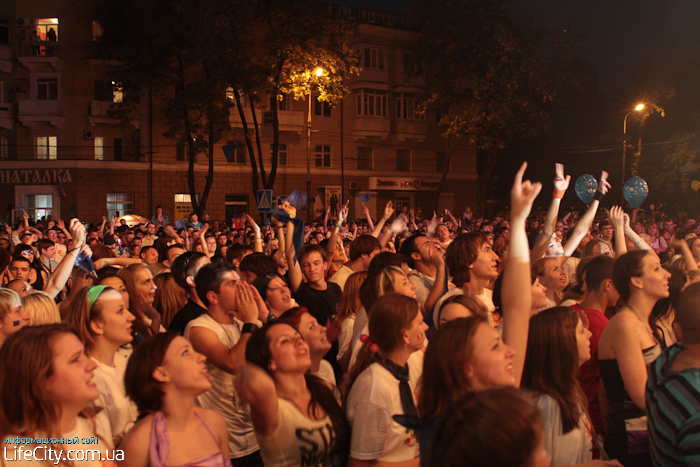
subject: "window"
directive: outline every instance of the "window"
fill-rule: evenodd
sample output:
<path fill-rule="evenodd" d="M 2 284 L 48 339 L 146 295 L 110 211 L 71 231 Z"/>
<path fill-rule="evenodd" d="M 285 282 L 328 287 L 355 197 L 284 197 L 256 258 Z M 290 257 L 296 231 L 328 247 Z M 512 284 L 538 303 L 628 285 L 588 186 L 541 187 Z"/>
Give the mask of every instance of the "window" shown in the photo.
<path fill-rule="evenodd" d="M 331 167 L 331 146 L 327 145 L 316 145 L 315 162 L 316 167 Z"/>
<path fill-rule="evenodd" d="M 25 195 L 25 208 L 31 219 L 38 220 L 53 213 L 53 195 L 49 194 L 33 194 L 31 195 Z"/>
<path fill-rule="evenodd" d="M 184 194 L 175 194 L 174 197 L 174 202 L 177 203 L 191 203 L 191 195 L 188 193 Z M 200 198 L 199 193 L 196 193 L 195 196 L 196 201 L 199 202 Z"/>
<path fill-rule="evenodd" d="M 445 168 L 446 160 L 447 159 L 445 151 L 440 151 L 436 153 L 436 170 L 439 174 L 440 173 L 444 172 Z"/>
<path fill-rule="evenodd" d="M 278 166 L 288 166 L 288 160 L 287 143 L 279 143 L 278 154 Z M 270 149 L 271 153 L 270 157 L 272 162 L 272 156 L 273 144 L 270 144 Z"/>
<path fill-rule="evenodd" d="M 46 160 L 48 159 L 53 160 L 57 159 L 57 137 L 53 136 L 36 136 L 36 158 Z"/>
<path fill-rule="evenodd" d="M 0 160 L 7 160 L 9 159 L 8 148 L 8 140 L 5 136 L 0 136 Z"/>
<path fill-rule="evenodd" d="M 386 109 L 387 105 L 387 92 L 378 90 L 368 89 L 362 89 L 356 92 L 356 107 L 355 116 L 371 116 L 386 117 L 387 115 Z"/>
<path fill-rule="evenodd" d="M 10 23 L 9 18 L 0 18 L 0 44 L 9 45 Z"/>
<path fill-rule="evenodd" d="M 120 84 L 113 81 L 94 80 L 94 100 L 99 101 L 106 102 L 121 103 L 123 100 L 123 90 Z"/>
<path fill-rule="evenodd" d="M 424 114 L 421 110 L 419 99 L 415 94 L 403 93 L 398 93 L 396 100 L 396 117 L 399 119 L 425 120 Z"/>
<path fill-rule="evenodd" d="M 189 148 L 186 142 L 182 141 L 178 141 L 176 144 L 176 161 L 185 161 L 189 162 Z M 194 162 L 197 163 L 197 158 L 195 154 Z M 196 139 L 195 142 L 196 144 Z"/>
<path fill-rule="evenodd" d="M 280 94 L 276 100 L 274 96 L 270 96 L 270 104 L 269 109 L 272 110 L 276 103 L 279 111 L 283 111 L 290 110 L 288 107 L 288 94 Z"/>
<path fill-rule="evenodd" d="M 397 149 L 397 166 L 396 171 L 411 171 L 411 151 L 408 149 Z"/>
<path fill-rule="evenodd" d="M 37 78 L 37 96 L 38 100 L 58 100 L 58 78 Z"/>
<path fill-rule="evenodd" d="M 369 68 L 384 69 L 384 49 L 368 48 L 367 46 L 364 50 L 364 67 Z"/>
<path fill-rule="evenodd" d="M 238 165 L 247 165 L 247 147 L 245 142 L 237 142 L 236 145 L 233 158 L 232 163 Z"/>
<path fill-rule="evenodd" d="M 42 41 L 58 41 L 59 26 L 59 22 L 58 18 L 42 18 L 35 20 L 35 26 L 34 28 L 40 36 Z"/>
<path fill-rule="evenodd" d="M 97 41 L 99 37 L 103 34 L 103 32 L 101 24 L 97 21 L 93 20 L 92 23 L 92 39 L 93 41 Z"/>
<path fill-rule="evenodd" d="M 112 91 L 111 95 L 111 99 L 113 103 L 119 103 L 123 102 L 123 90 L 121 84 L 113 81 L 111 83 L 111 91 Z"/>
<path fill-rule="evenodd" d="M 372 170 L 373 160 L 373 149 L 368 147 L 358 147 L 358 170 Z"/>
<path fill-rule="evenodd" d="M 94 140 L 95 156 L 95 160 L 104 160 L 104 138 L 102 137 L 95 137 Z"/>
<path fill-rule="evenodd" d="M 113 216 L 119 216 L 134 213 L 134 193 L 108 193 L 106 205 L 107 209 L 107 218 L 111 218 Z"/>
<path fill-rule="evenodd" d="M 314 104 L 314 115 L 319 116 L 327 117 L 331 117 L 331 111 L 330 104 L 324 101 L 320 101 L 316 96 Z"/>
<path fill-rule="evenodd" d="M 113 159 L 116 161 L 120 161 L 123 159 L 122 144 L 122 138 L 114 138 L 113 141 Z"/>

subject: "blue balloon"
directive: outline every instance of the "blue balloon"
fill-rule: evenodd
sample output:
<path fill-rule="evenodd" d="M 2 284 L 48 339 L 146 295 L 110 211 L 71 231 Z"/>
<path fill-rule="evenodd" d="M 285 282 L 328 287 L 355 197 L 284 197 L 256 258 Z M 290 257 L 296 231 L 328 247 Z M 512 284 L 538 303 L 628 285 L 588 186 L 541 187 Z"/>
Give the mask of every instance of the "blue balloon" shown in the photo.
<path fill-rule="evenodd" d="M 625 199 L 633 209 L 639 208 L 643 203 L 647 197 L 649 191 L 647 183 L 645 180 L 639 177 L 632 177 L 626 181 L 623 189 L 624 197 Z"/>
<path fill-rule="evenodd" d="M 598 187 L 598 184 L 594 176 L 589 174 L 579 176 L 575 184 L 575 191 L 577 195 L 581 201 L 588 205 L 593 201 L 595 193 Z"/>

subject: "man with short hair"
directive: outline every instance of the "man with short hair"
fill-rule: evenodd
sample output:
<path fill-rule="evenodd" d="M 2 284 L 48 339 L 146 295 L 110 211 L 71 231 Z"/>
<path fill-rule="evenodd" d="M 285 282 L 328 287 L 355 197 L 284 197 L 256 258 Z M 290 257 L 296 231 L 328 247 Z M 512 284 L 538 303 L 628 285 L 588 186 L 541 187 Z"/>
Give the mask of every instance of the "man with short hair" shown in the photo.
<path fill-rule="evenodd" d="M 600 222 L 599 226 L 599 230 L 601 234 L 600 240 L 601 240 L 607 244 L 611 251 L 615 251 L 613 244 L 613 240 L 614 228 L 608 219 L 605 219 Z"/>
<path fill-rule="evenodd" d="M 159 262 L 159 255 L 158 249 L 152 246 L 146 246 L 141 249 L 140 253 L 140 257 L 144 264 L 148 265 L 155 264 Z"/>
<path fill-rule="evenodd" d="M 587 292 L 584 301 L 570 306 L 581 314 L 585 314 L 588 322 L 588 329 L 591 333 L 590 342 L 591 358 L 581 366 L 579 373 L 579 381 L 588 401 L 588 409 L 592 424 L 598 433 L 603 433 L 603 425 L 598 391 L 600 379 L 600 372 L 597 349 L 600 338 L 609 321 L 605 314 L 607 309 L 615 306 L 620 296 L 612 281 L 614 259 L 605 255 L 598 255 L 589 260 L 585 265 L 583 274 Z"/>
<path fill-rule="evenodd" d="M 342 266 L 328 281 L 339 285 L 342 293 L 345 284 L 350 275 L 356 272 L 367 270 L 371 261 L 381 250 L 381 246 L 379 240 L 371 235 L 360 235 L 350 244 L 350 261 Z"/>
<path fill-rule="evenodd" d="M 168 246 L 165 255 L 166 259 L 163 262 L 164 266 L 172 269 L 172 266 L 176 258 L 185 253 L 186 251 L 184 247 L 180 243 L 176 243 Z"/>
<path fill-rule="evenodd" d="M 216 410 L 224 416 L 229 433 L 229 450 L 233 466 L 259 466 L 263 465 L 248 409 L 234 389 L 233 374 L 245 365 L 245 348 L 251 334 L 257 330 L 260 316 L 267 320 L 267 315 L 263 316 L 258 303 L 249 303 L 245 298 L 255 290 L 248 284 L 240 281 L 238 275 L 228 266 L 222 263 L 207 264 L 199 270 L 195 279 L 195 285 L 198 297 L 207 308 L 206 313 L 189 322 L 183 335 L 191 342 L 194 349 L 205 356 L 211 377 L 211 388 L 196 399 L 199 406 Z"/>
<path fill-rule="evenodd" d="M 692 283 L 680 294 L 675 311 L 675 330 L 680 342 L 665 350 L 648 368 L 648 376 L 645 396 L 648 421 L 649 444 L 652 463 L 657 467 L 675 467 L 700 465 L 700 388 L 700 283 Z"/>
<path fill-rule="evenodd" d="M 157 238 L 155 234 L 156 232 L 156 225 L 152 222 L 148 222 L 146 225 L 146 234 L 143 239 L 142 242 L 143 247 L 153 246 Z"/>
<path fill-rule="evenodd" d="M 424 319 L 429 326 L 433 321 L 432 312 L 437 302 L 447 290 L 446 283 L 446 277 L 445 262 L 443 254 L 439 247 L 437 242 L 423 234 L 416 234 L 406 239 L 402 244 L 400 252 L 407 258 L 408 266 L 412 269 L 409 277 L 416 287 L 416 298 L 421 305 L 424 313 Z"/>
<path fill-rule="evenodd" d="M 267 275 L 277 273 L 277 263 L 274 258 L 263 253 L 254 253 L 246 255 L 240 262 L 240 276 L 242 280 L 257 287 L 258 285 Z"/>
<path fill-rule="evenodd" d="M 31 270 L 31 263 L 28 259 L 24 257 L 18 256 L 12 260 L 10 266 L 10 270 L 14 278 L 20 280 L 24 281 L 29 282 L 29 277 Z"/>
<path fill-rule="evenodd" d="M 48 278 L 53 272 L 59 264 L 57 261 L 54 261 L 56 250 L 55 244 L 52 240 L 45 238 L 37 242 L 37 249 L 39 252 L 39 259 L 43 269 Z"/>

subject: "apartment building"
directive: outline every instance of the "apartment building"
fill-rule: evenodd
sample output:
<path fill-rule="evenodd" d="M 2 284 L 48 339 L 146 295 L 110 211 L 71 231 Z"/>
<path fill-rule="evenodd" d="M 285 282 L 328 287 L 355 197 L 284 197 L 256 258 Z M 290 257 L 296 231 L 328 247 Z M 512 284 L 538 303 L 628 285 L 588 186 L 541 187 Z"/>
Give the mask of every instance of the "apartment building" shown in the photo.
<path fill-rule="evenodd" d="M 142 91 L 135 118 L 128 124 L 114 118 L 108 110 L 123 97 L 110 74 L 115 64 L 94 57 L 92 40 L 100 34 L 99 25 L 92 20 L 88 3 L 63 0 L 38 0 L 30 3 L 10 1 L 0 6 L 0 217 L 6 219 L 23 206 L 34 218 L 51 215 L 65 219 L 73 215 L 95 223 L 110 215 L 135 213 L 150 217 L 156 205 L 161 205 L 172 220 L 180 219 L 189 212 L 185 147 L 163 136 L 162 103 Z M 351 216 L 364 217 L 358 193 L 370 193 L 369 209 L 376 218 L 389 200 L 399 207 L 428 211 L 436 204 L 436 188 L 444 168 L 447 143 L 437 125 L 438 116 L 434 110 L 418 113 L 421 78 L 409 78 L 408 70 L 416 60 L 409 51 L 417 36 L 407 17 L 387 12 L 334 7 L 340 16 L 360 24 L 355 44 L 363 70 L 347 82 L 350 92 L 335 109 L 314 98 L 297 101 L 290 97 L 243 110 L 250 116 L 254 111 L 262 126 L 263 147 L 272 147 L 272 127 L 267 123 L 272 105 L 278 105 L 280 128 L 279 168 L 273 196 L 284 196 L 296 188 L 305 191 L 309 172 L 313 210 L 351 198 Z M 252 190 L 250 156 L 245 149 L 240 115 L 235 107 L 230 114 L 231 131 L 216 146 L 214 180 L 206 208 L 212 218 L 229 219 L 243 211 L 256 215 L 256 200 Z M 459 212 L 476 201 L 476 150 L 466 143 L 456 150 L 438 206 Z M 199 155 L 195 165 L 197 193 L 203 192 L 208 161 L 206 155 Z M 311 108 L 311 142 L 307 147 L 307 119 Z M 222 146 L 236 144 L 234 154 L 226 158 Z"/>

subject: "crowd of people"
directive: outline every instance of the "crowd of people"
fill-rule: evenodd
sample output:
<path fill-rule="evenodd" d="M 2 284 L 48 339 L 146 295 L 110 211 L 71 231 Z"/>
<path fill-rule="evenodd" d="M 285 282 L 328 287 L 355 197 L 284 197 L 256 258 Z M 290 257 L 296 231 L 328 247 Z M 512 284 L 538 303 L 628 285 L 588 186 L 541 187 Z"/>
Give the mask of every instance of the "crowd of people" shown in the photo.
<path fill-rule="evenodd" d="M 468 208 L 457 218 L 448 211 L 425 218 L 387 203 L 380 219 L 348 219 L 348 202 L 309 225 L 304 223 L 288 201 L 271 211 L 270 222 L 256 222 L 248 213 L 225 223 L 192 213 L 186 223 L 171 224 L 160 205 L 149 223 L 133 225 L 104 217 L 101 224 L 25 218 L 0 236 L 0 442 L 4 442 L 5 462 L 17 436 L 33 446 L 69 439 L 98 438 L 103 449 L 120 449 L 123 466 L 494 466 L 700 466 L 700 236 L 700 226 L 694 218 L 678 219 L 601 206 L 610 187 L 603 171 L 593 202 L 581 213 L 560 214 L 560 204 L 571 179 L 557 163 L 551 204 L 543 216 L 531 211 L 543 185 L 524 180 L 525 163 L 514 179 L 509 212 L 502 217 L 478 218 Z M 20 461 L 30 466 L 49 462 L 37 457 Z M 108 465 L 103 461 L 87 459 L 79 464 Z"/>

